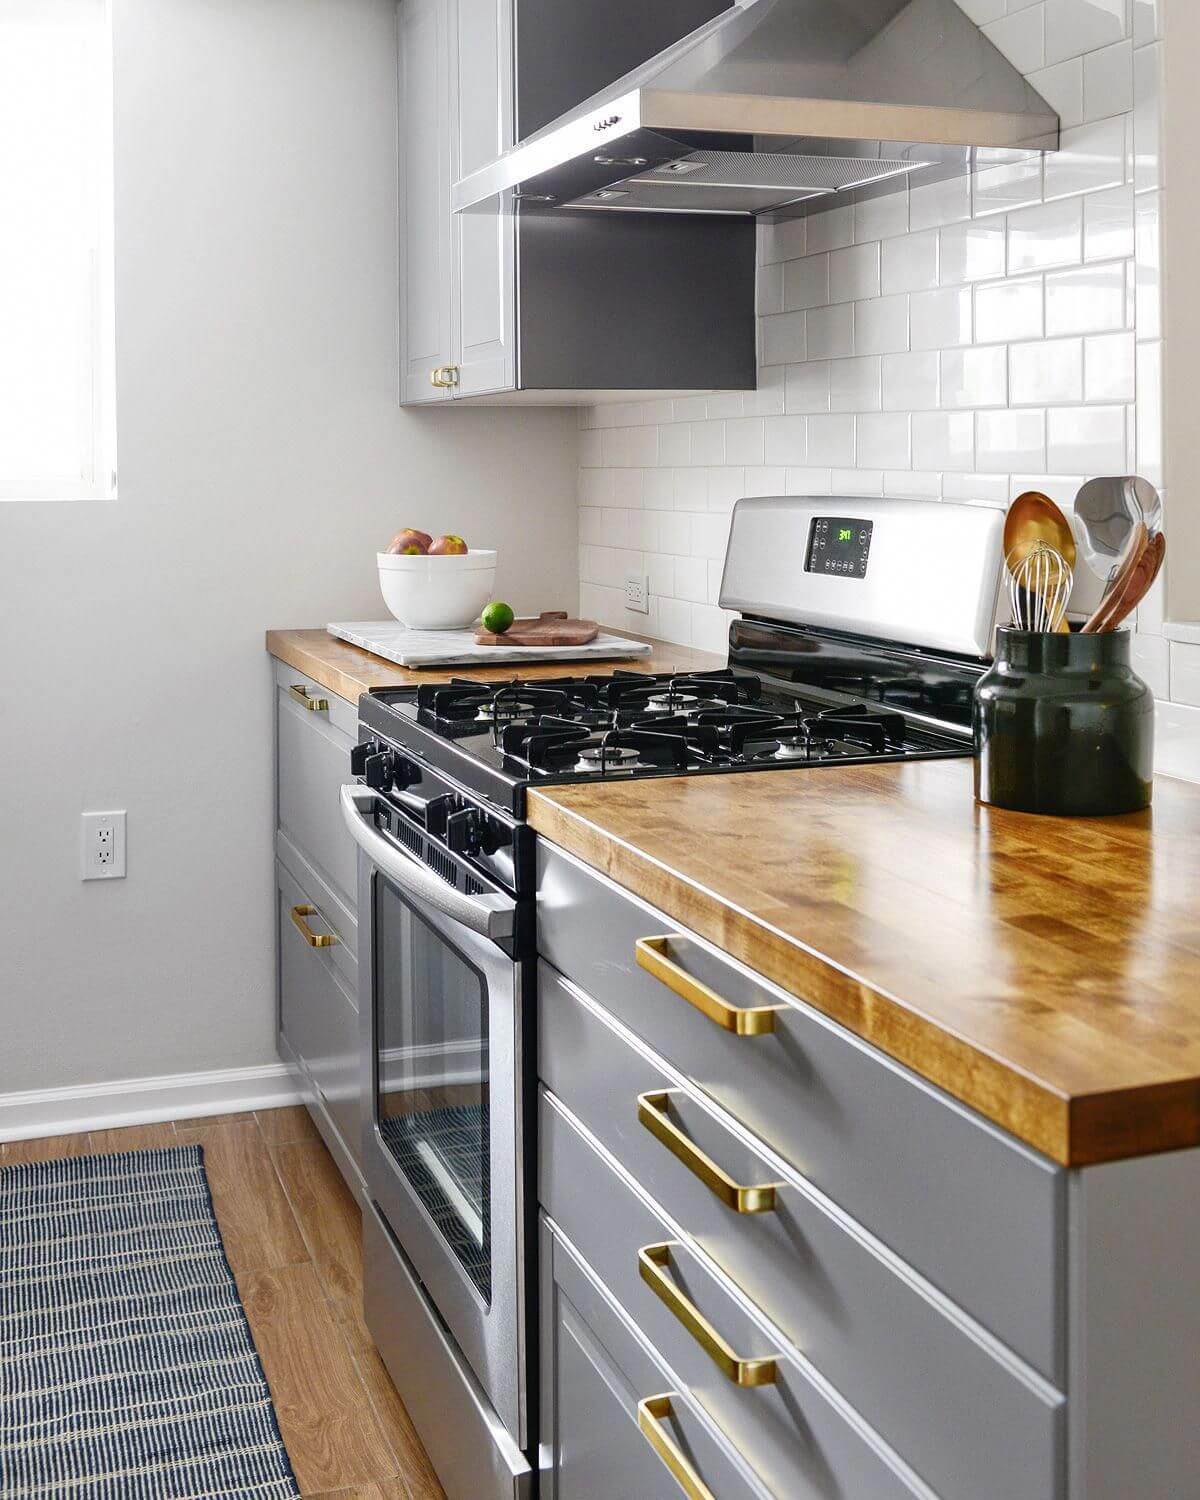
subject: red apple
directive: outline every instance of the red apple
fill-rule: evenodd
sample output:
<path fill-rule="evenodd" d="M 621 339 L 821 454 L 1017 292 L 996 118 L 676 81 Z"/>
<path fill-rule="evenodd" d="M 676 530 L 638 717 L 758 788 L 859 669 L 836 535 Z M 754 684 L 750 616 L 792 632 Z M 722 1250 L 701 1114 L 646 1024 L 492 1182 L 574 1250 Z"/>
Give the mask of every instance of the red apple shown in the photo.
<path fill-rule="evenodd" d="M 429 555 L 465 555 L 469 549 L 464 539 L 460 536 L 449 534 L 439 537 L 433 541 L 428 548 Z"/>
<path fill-rule="evenodd" d="M 386 554 L 425 554 L 431 549 L 432 537 L 428 534 L 408 527 L 397 532 L 385 549 Z"/>

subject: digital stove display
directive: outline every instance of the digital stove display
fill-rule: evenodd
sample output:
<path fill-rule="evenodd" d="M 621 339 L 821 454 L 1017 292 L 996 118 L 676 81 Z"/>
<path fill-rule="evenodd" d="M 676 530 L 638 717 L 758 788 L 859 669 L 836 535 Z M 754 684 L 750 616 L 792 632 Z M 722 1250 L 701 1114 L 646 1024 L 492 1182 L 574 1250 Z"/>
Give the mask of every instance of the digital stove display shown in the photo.
<path fill-rule="evenodd" d="M 811 524 L 805 571 L 855 578 L 865 578 L 873 529 L 873 521 L 835 517 L 818 517 Z"/>

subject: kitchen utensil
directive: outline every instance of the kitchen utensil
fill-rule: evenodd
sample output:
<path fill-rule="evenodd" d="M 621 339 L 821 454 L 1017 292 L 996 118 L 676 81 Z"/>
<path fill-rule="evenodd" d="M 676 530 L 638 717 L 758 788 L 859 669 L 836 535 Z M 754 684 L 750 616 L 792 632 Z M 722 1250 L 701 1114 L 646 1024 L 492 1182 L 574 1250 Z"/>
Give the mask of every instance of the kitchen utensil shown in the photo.
<path fill-rule="evenodd" d="M 1078 492 L 1074 508 L 1083 559 L 1091 571 L 1104 580 L 1110 580 L 1123 557 L 1135 524 L 1140 521 L 1152 536 L 1160 531 L 1162 522 L 1162 500 L 1153 485 L 1138 476 L 1099 477 L 1089 481 Z"/>
<path fill-rule="evenodd" d="M 1156 580 L 1165 560 L 1165 537 L 1161 531 L 1152 536 L 1131 579 L 1129 586 L 1118 606 L 1106 620 L 1105 626 L 1106 630 L 1116 630 L 1144 599 Z"/>
<path fill-rule="evenodd" d="M 1119 607 L 1150 545 L 1150 536 L 1144 524 L 1138 519 L 1126 545 L 1125 551 L 1100 603 L 1081 629 L 1087 635 L 1102 633 L 1113 628 L 1109 622 Z"/>
<path fill-rule="evenodd" d="M 499 634 L 482 629 L 476 630 L 474 638 L 477 644 L 487 646 L 575 646 L 587 644 L 595 639 L 599 632 L 599 624 L 591 620 L 570 619 L 564 612 L 543 612 L 536 619 L 518 618 L 506 633 Z"/>
<path fill-rule="evenodd" d="M 1036 491 L 1027 491 L 1012 502 L 1007 514 L 1004 531 L 1004 550 L 1011 569 L 1022 561 L 1027 553 L 1040 542 L 1057 552 L 1069 570 L 1073 571 L 1076 564 L 1076 542 L 1071 526 L 1060 509 L 1048 496 Z"/>
<path fill-rule="evenodd" d="M 1010 599 L 1014 625 L 1020 629 L 1037 633 L 1058 632 L 1065 622 L 1065 614 L 1073 583 L 1073 573 L 1060 552 L 1040 539 L 1021 557 L 1009 555 Z"/>
<path fill-rule="evenodd" d="M 1092 817 L 1136 811 L 1149 806 L 1152 790 L 1154 703 L 1152 691 L 1130 668 L 1131 632 L 1044 634 L 1003 627 L 998 630 L 994 664 L 976 685 L 973 714 L 976 745 L 975 787 L 978 800 L 989 805 L 1033 813 Z"/>
<path fill-rule="evenodd" d="M 472 549 L 465 554 L 431 556 L 377 553 L 380 585 L 385 604 L 394 617 L 410 628 L 423 630 L 460 628 L 472 625 L 494 593 L 497 553 L 493 550 Z"/>

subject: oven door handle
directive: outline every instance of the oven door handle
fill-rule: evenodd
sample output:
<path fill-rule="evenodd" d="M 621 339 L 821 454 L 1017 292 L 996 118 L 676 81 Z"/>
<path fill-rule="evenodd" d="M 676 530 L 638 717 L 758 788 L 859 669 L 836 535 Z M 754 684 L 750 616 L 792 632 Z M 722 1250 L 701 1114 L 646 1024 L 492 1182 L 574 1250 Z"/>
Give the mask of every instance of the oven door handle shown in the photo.
<path fill-rule="evenodd" d="M 467 895 L 456 890 L 418 859 L 399 849 L 384 838 L 364 817 L 378 797 L 378 793 L 360 784 L 342 785 L 340 796 L 343 817 L 351 836 L 375 866 L 407 894 L 487 939 L 495 941 L 513 937 L 516 905 L 506 897 L 498 895 Z"/>

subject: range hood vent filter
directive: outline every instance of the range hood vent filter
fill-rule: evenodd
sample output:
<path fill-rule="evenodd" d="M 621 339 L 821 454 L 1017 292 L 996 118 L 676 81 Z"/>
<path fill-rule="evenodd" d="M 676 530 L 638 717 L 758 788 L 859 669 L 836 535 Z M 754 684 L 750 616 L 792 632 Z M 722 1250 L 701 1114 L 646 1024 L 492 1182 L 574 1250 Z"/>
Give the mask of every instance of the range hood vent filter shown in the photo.
<path fill-rule="evenodd" d="M 928 158 L 907 160 L 854 157 L 700 151 L 624 179 L 619 188 L 605 188 L 570 201 L 568 207 L 634 208 L 661 212 L 722 212 L 724 194 L 737 195 L 727 211 L 745 213 L 752 195 L 758 212 L 900 177 L 936 163 Z"/>

